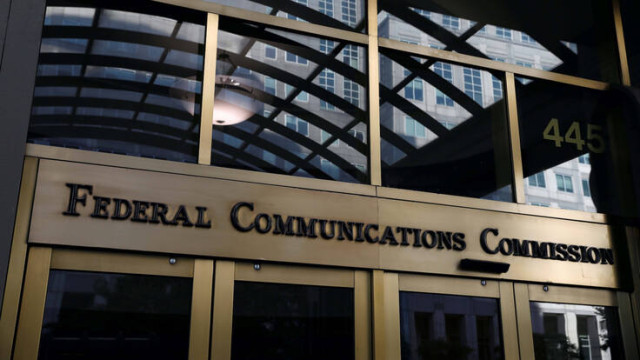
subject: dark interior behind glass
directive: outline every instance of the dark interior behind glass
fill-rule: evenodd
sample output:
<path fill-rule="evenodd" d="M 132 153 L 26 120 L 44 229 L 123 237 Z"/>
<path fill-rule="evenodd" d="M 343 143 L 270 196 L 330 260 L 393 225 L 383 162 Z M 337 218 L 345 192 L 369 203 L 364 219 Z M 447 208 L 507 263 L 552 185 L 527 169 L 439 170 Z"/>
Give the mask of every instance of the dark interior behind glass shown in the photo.
<path fill-rule="evenodd" d="M 100 360 L 115 359 L 188 359 L 192 280 L 188 278 L 52 270 L 49 278 L 39 353 L 39 360 L 61 360 L 84 359 Z"/>
<path fill-rule="evenodd" d="M 353 359 L 355 354 L 354 335 L 354 312 L 353 289 L 329 287 L 245 282 L 236 282 L 234 292 L 234 306 L 232 340 L 232 359 L 244 360 L 309 359 L 326 360 Z"/>

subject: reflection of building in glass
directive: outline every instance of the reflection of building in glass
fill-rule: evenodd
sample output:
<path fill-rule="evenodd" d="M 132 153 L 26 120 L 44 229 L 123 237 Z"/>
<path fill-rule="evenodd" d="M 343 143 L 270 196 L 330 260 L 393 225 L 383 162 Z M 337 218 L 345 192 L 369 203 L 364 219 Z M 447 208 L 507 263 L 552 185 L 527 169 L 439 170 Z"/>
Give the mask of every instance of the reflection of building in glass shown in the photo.
<path fill-rule="evenodd" d="M 400 293 L 400 307 L 402 346 L 402 360 L 419 359 L 503 359 L 497 303 L 496 299 L 404 292 Z"/>
<path fill-rule="evenodd" d="M 69 7 L 49 6 L 46 12 L 28 141 L 42 144 L 187 162 L 196 162 L 199 110 L 196 98 L 200 97 L 203 59 L 204 29 L 204 16 L 180 10 L 168 15 L 166 9 L 160 6 L 140 13 L 132 6 L 128 11 L 119 10 L 116 4 L 114 8 Z"/>
<path fill-rule="evenodd" d="M 611 331 L 615 322 L 610 316 L 617 316 L 614 312 L 608 313 L 605 307 L 549 303 L 531 302 L 531 313 L 536 357 L 554 359 L 561 355 L 565 358 L 576 358 L 590 360 L 606 360 L 620 358 L 620 354 L 611 353 L 619 350 L 616 346 L 612 346 L 616 334 Z"/>
<path fill-rule="evenodd" d="M 235 126 L 214 126 L 212 153 L 213 163 L 216 165 L 361 183 L 367 174 L 367 155 L 366 144 L 368 140 L 365 95 L 366 75 L 365 47 L 328 39 L 305 36 L 273 29 L 258 33 L 253 31 L 254 27 L 249 24 L 235 22 L 222 24 L 218 42 L 218 52 L 224 54 L 225 59 L 218 58 L 218 63 L 225 62 L 228 75 L 239 76 L 250 74 L 258 79 L 262 86 L 254 89 L 249 96 L 259 101 L 261 110 L 246 121 Z M 321 1 L 319 11 L 329 12 L 330 7 Z M 346 5 L 344 14 L 351 14 L 350 7 Z"/>
<path fill-rule="evenodd" d="M 461 141 L 462 131 L 447 132 L 466 122 L 476 121 L 492 107 L 503 106 L 504 86 L 502 80 L 490 72 L 446 63 L 413 57 L 414 62 L 391 53 L 383 53 L 380 59 L 381 85 L 394 93 L 385 98 L 385 89 L 381 88 L 381 125 L 395 134 L 383 133 L 382 155 L 383 165 L 394 166 L 421 148 L 427 149 L 429 144 L 439 138 L 466 147 Z M 563 66 L 563 60 L 578 52 L 575 43 L 561 42 L 560 48 L 552 48 L 546 41 L 544 46 L 526 33 L 488 24 L 480 24 L 469 20 L 413 8 L 402 10 L 394 8 L 384 8 L 378 18 L 380 36 L 394 40 L 440 49 L 460 51 L 495 60 L 530 68 L 553 70 Z M 558 164 L 525 181 L 525 191 L 527 203 L 535 205 L 596 212 L 589 185 L 590 166 L 588 155 Z M 501 196 L 491 192 L 503 187 L 498 182 L 497 186 L 474 195 L 479 197 L 509 201 L 510 194 L 505 193 Z M 530 80 L 518 79 L 517 86 L 523 88 L 534 83 Z M 411 147 L 402 147 L 399 140 L 391 141 L 394 134 L 402 138 Z M 383 101 L 398 96 L 403 99 Z M 439 192 L 439 187 L 425 190 Z M 496 161 L 496 172 L 500 172 L 499 165 Z M 450 192 L 442 186 L 441 192 Z"/>
<path fill-rule="evenodd" d="M 591 197 L 589 178 L 591 167 L 588 154 L 585 154 L 576 159 L 561 164 L 551 169 L 541 172 L 529 177 L 525 181 L 525 192 L 527 196 L 527 202 L 533 205 L 585 211 L 592 212 L 597 211 Z"/>

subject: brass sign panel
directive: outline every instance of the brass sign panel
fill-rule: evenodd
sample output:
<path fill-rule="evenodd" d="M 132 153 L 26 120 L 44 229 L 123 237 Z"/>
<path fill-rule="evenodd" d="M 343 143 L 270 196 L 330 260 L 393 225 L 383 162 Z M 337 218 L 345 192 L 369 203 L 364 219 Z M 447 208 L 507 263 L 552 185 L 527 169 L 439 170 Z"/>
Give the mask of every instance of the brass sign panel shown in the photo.
<path fill-rule="evenodd" d="M 192 255 L 378 269 L 606 287 L 617 288 L 616 266 L 617 258 L 612 248 L 607 225 L 440 205 L 235 181 L 49 160 L 42 160 L 38 176 L 29 241 L 33 243 L 145 251 Z"/>

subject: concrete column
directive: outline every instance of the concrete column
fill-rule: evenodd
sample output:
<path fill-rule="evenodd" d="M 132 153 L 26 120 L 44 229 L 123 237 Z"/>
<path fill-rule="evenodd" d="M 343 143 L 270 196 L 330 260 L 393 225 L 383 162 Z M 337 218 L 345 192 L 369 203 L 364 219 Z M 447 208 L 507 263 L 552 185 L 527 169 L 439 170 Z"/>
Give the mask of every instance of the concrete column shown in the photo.
<path fill-rule="evenodd" d="M 2 132 L 0 132 L 0 190 L 0 250 L 0 299 L 3 297 L 14 224 L 23 162 L 35 79 L 45 5 L 45 0 L 0 0 L 0 42 L 2 40 L 0 70 L 0 113 L 2 117 Z"/>

